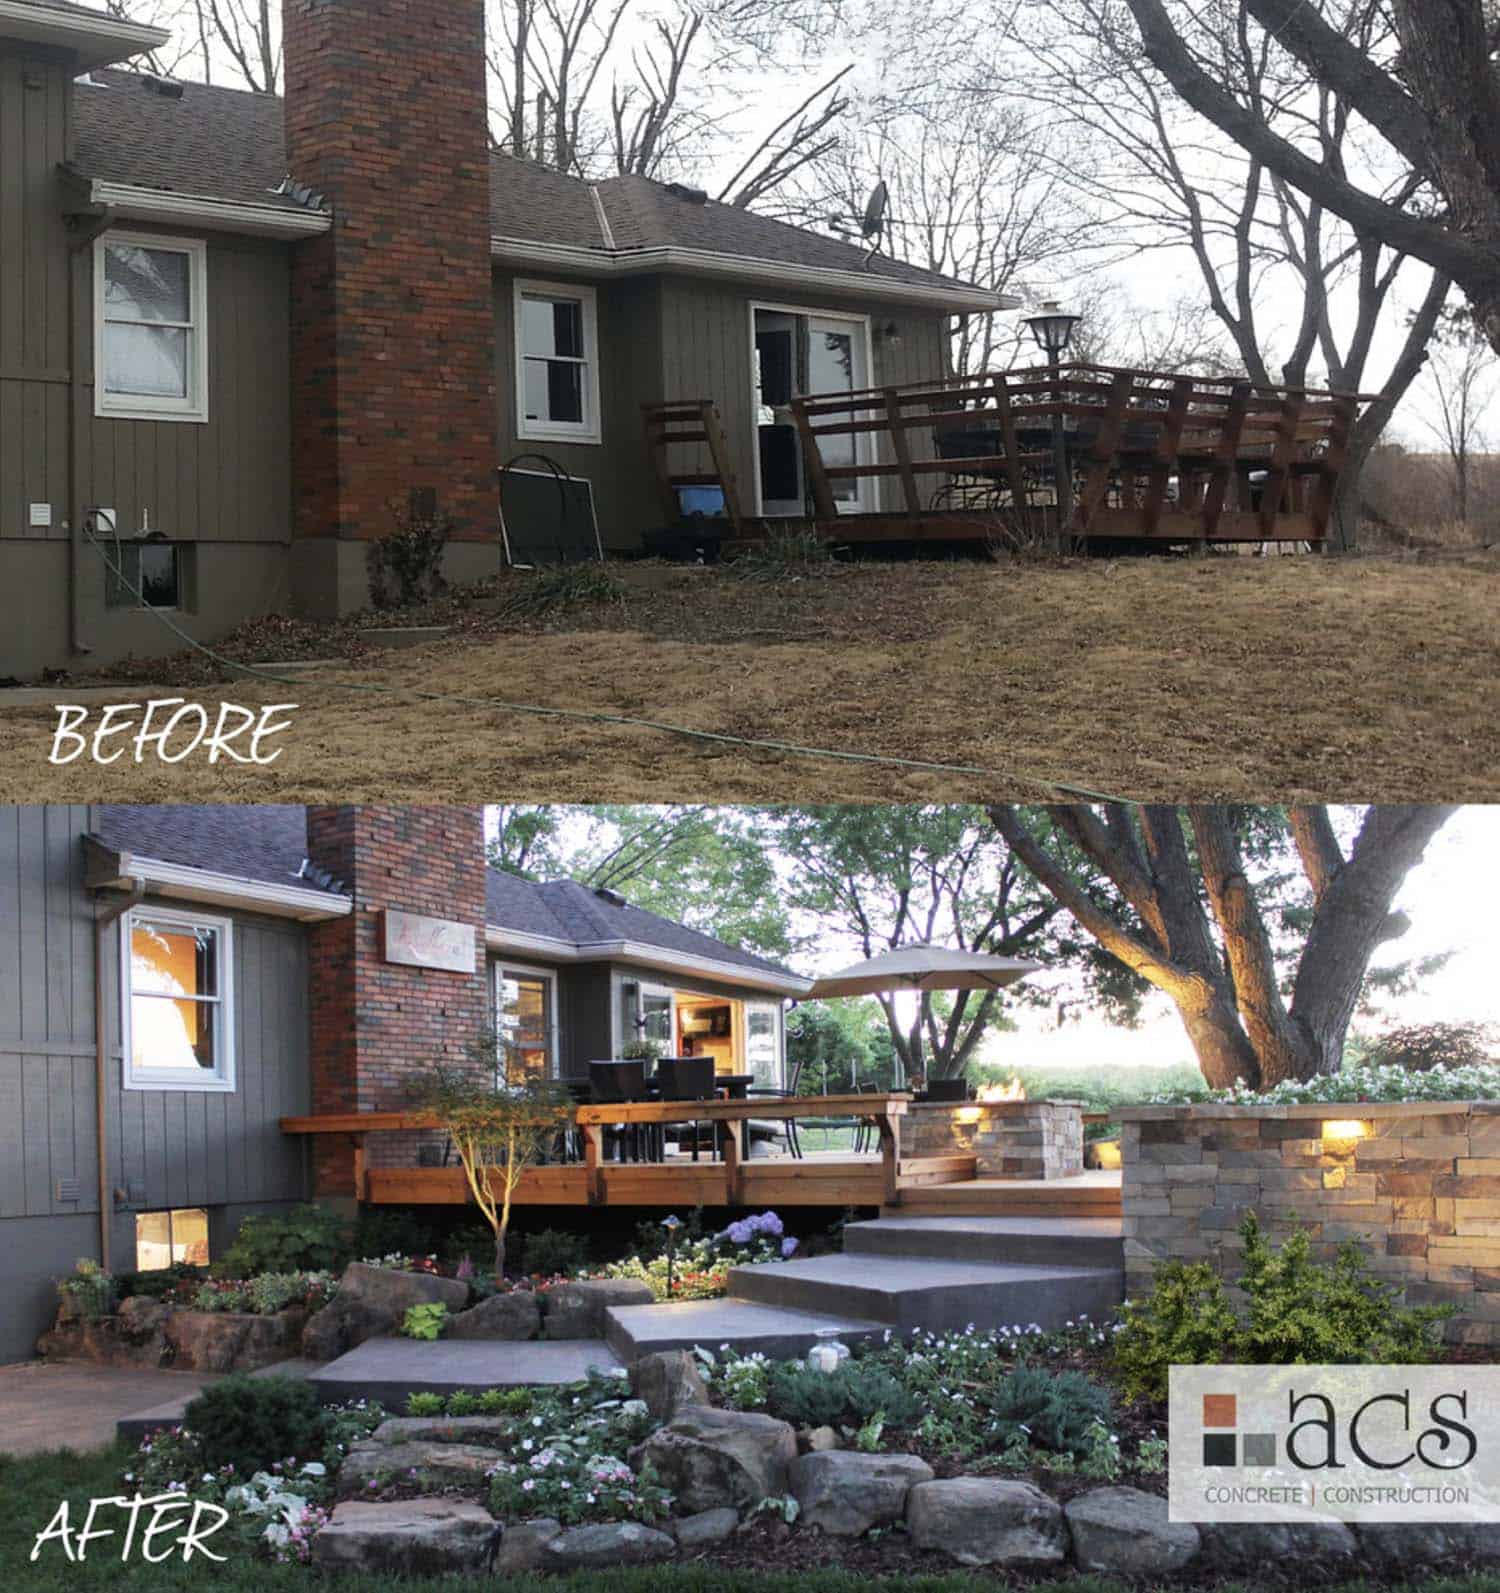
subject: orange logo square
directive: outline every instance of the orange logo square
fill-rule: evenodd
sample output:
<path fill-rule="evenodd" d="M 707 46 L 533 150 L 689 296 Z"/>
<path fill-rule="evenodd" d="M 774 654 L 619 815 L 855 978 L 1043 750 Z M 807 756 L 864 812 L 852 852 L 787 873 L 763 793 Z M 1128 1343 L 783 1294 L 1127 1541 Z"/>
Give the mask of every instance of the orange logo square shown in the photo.
<path fill-rule="evenodd" d="M 1233 1428 L 1237 1423 L 1237 1396 L 1233 1394 L 1204 1394 L 1203 1399 L 1203 1426 L 1211 1428 Z"/>

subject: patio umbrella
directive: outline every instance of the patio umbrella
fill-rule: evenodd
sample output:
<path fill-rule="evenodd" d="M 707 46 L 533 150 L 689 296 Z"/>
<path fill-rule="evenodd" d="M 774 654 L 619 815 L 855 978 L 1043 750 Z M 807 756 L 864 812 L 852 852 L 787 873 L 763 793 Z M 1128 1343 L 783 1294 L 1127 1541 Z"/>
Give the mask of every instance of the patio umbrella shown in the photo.
<path fill-rule="evenodd" d="M 968 990 L 1002 989 L 1042 967 L 1033 961 L 920 943 L 888 951 L 817 980 L 805 1000 L 903 991 Z"/>

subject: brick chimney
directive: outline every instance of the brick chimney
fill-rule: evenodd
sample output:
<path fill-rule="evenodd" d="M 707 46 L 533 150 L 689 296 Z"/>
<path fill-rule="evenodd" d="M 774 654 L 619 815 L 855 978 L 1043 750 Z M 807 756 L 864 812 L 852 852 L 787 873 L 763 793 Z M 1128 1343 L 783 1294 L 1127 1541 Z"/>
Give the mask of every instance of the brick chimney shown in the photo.
<path fill-rule="evenodd" d="M 464 579 L 488 572 L 496 564 L 492 473 L 497 463 L 484 17 L 484 0 L 284 0 L 285 123 L 288 166 L 296 181 L 323 195 L 335 214 L 331 233 L 296 246 L 292 274 L 292 339 L 294 527 L 293 592 L 303 611 L 323 616 L 347 612 L 367 602 L 365 543 L 392 528 L 391 503 L 434 505 L 455 521 L 449 573 Z"/>
<path fill-rule="evenodd" d="M 307 816 L 309 859 L 353 891 L 356 910 L 348 917 L 312 926 L 310 937 L 311 1096 L 313 1113 L 403 1109 L 411 1104 L 406 1090 L 413 1074 L 439 1061 L 460 1064 L 490 1015 L 485 966 L 485 861 L 482 809 L 365 806 L 309 807 Z M 390 908 L 469 926 L 475 935 L 472 973 L 393 961 L 387 956 L 385 913 Z M 314 1141 L 314 1192 L 321 1198 L 356 1194 L 352 1145 L 340 1136 L 318 1136 Z M 413 1165 L 422 1135 L 377 1134 L 366 1140 L 367 1166 Z"/>

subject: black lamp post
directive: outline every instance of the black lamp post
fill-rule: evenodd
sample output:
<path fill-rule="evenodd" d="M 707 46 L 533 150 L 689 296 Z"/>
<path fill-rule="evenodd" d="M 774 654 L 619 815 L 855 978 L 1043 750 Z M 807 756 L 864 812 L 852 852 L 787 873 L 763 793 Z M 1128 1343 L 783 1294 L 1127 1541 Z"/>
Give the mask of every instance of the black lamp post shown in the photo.
<path fill-rule="evenodd" d="M 668 1299 L 671 1300 L 675 1294 L 674 1269 L 676 1232 L 682 1225 L 681 1219 L 673 1214 L 662 1220 L 662 1225 L 666 1232 L 667 1284 Z"/>
<path fill-rule="evenodd" d="M 1074 330 L 1081 317 L 1062 310 L 1055 301 L 1047 301 L 1037 314 L 1025 319 L 1037 343 L 1046 353 L 1056 409 L 1053 419 L 1053 445 L 1058 549 L 1062 548 L 1072 508 L 1071 475 L 1068 462 L 1064 420 L 1061 410 L 1063 396 L 1060 375 L 1061 358 L 1070 345 Z"/>

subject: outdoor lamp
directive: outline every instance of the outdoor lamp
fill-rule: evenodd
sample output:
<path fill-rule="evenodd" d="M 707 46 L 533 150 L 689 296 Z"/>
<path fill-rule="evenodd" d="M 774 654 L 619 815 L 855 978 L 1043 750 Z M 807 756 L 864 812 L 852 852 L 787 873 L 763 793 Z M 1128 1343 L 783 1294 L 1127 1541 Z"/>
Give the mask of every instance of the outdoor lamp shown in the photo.
<path fill-rule="evenodd" d="M 667 1282 L 668 1300 L 672 1298 L 675 1292 L 674 1283 L 674 1248 L 676 1231 L 683 1223 L 674 1213 L 663 1219 L 661 1224 L 666 1231 L 667 1269 Z"/>
<path fill-rule="evenodd" d="M 1083 317 L 1062 310 L 1056 301 L 1047 301 L 1036 315 L 1026 318 L 1025 324 L 1029 327 L 1038 345 L 1053 359 L 1059 358 L 1070 345 L 1075 327 Z"/>
<path fill-rule="evenodd" d="M 806 1363 L 810 1369 L 826 1374 L 834 1372 L 850 1355 L 849 1347 L 838 1340 L 838 1328 L 823 1328 L 816 1331 L 816 1341 L 807 1354 Z"/>

